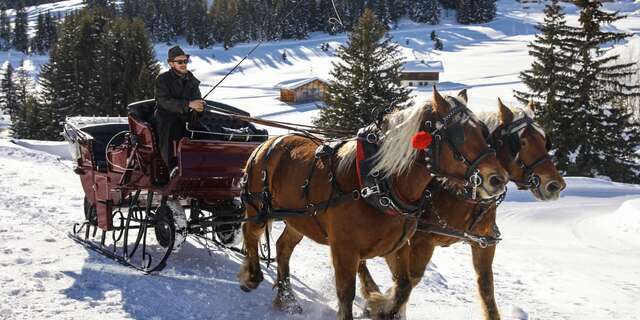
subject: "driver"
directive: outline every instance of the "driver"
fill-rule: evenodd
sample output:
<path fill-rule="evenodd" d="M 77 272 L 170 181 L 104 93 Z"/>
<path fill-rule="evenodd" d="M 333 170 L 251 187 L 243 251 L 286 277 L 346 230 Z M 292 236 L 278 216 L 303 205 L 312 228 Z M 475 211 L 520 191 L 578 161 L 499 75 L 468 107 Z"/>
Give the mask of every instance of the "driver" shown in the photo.
<path fill-rule="evenodd" d="M 187 136 L 186 124 L 204 110 L 205 103 L 202 99 L 199 87 L 200 81 L 186 68 L 190 57 L 178 45 L 168 49 L 168 62 L 171 69 L 157 76 L 155 84 L 155 95 L 156 105 L 154 115 L 154 119 L 158 140 L 159 150 L 162 158 L 171 172 L 170 176 L 174 176 L 177 162 L 174 156 L 173 142 Z"/>

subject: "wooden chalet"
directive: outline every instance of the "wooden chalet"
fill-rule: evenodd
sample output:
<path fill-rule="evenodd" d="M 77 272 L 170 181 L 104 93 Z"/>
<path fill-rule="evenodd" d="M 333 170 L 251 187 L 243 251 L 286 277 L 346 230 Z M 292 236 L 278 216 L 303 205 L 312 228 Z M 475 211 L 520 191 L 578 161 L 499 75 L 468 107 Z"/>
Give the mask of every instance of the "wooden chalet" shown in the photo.
<path fill-rule="evenodd" d="M 444 71 L 442 61 L 414 60 L 405 62 L 403 69 L 401 72 L 401 85 L 405 87 L 413 87 L 430 86 L 439 82 L 439 74 Z"/>
<path fill-rule="evenodd" d="M 317 77 L 311 77 L 313 78 L 294 79 L 282 82 L 276 85 L 275 88 L 280 89 L 280 100 L 287 103 L 301 103 L 322 100 L 327 91 L 328 87 L 327 81 Z"/>

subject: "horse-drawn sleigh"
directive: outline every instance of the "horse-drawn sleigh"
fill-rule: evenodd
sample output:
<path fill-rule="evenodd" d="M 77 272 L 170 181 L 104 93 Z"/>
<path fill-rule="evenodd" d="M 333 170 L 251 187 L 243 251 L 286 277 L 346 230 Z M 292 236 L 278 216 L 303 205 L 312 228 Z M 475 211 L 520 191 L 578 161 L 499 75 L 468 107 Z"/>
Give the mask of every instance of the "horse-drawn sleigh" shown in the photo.
<path fill-rule="evenodd" d="M 191 233 L 224 243 L 232 239 L 241 222 L 246 257 L 238 276 L 241 288 L 246 291 L 254 290 L 263 279 L 259 259 L 260 238 L 270 230 L 272 220 L 284 221 L 286 226 L 276 243 L 277 270 L 275 307 L 292 312 L 301 312 L 290 284 L 289 258 L 303 236 L 330 246 L 336 281 L 339 319 L 351 319 L 357 273 L 360 272 L 364 292 L 373 318 L 393 318 L 401 314 L 412 289 L 420 278 L 435 246 L 462 240 L 471 244 L 487 319 L 499 318 L 494 298 L 491 265 L 494 251 L 500 235 L 495 224 L 495 212 L 509 179 L 541 196 L 553 198 L 564 188 L 564 183 L 549 159 L 543 133 L 526 113 L 515 120 L 501 107 L 502 122 L 493 132 L 468 109 L 466 92 L 444 98 L 434 89 L 432 102 L 391 113 L 379 123 L 361 130 L 357 137 L 329 142 L 310 134 L 314 129 L 261 141 L 239 142 L 184 138 L 175 148 L 180 170 L 170 176 L 155 148 L 153 132 L 144 115 L 153 103 L 148 101 L 132 107 L 127 126 L 121 124 L 106 128 L 106 147 L 85 136 L 99 129 L 79 128 L 68 122 L 65 135 L 77 151 L 78 169 L 86 196 L 85 222 L 75 227 L 76 239 L 121 262 L 148 272 L 161 269 L 172 250 Z M 395 285 L 385 294 L 380 293 L 362 261 L 378 256 L 388 258 Z M 239 112 L 218 104 L 216 108 L 232 118 L 254 120 Z M 99 229 L 103 230 L 97 241 L 89 241 Z M 407 246 L 408 238 L 418 245 Z M 129 129 L 120 136 L 114 133 Z M 100 155 L 100 146 L 107 151 Z"/>
<path fill-rule="evenodd" d="M 249 123 L 219 115 L 202 117 L 198 127 L 188 128 L 192 135 L 175 143 L 178 167 L 170 173 L 159 154 L 151 119 L 155 101 L 149 100 L 130 104 L 128 118 L 106 118 L 102 123 L 85 124 L 83 118 L 71 118 L 66 121 L 63 135 L 70 144 L 75 161 L 75 172 L 79 175 L 85 195 L 84 205 L 85 221 L 73 227 L 73 238 L 95 250 L 120 262 L 146 272 L 161 270 L 172 251 L 178 248 L 190 233 L 225 245 L 234 243 L 244 215 L 244 208 L 240 198 L 239 184 L 244 163 L 254 148 L 267 138 L 266 131 L 257 129 Z M 246 112 L 217 102 L 207 101 L 210 107 L 239 116 L 250 116 Z"/>

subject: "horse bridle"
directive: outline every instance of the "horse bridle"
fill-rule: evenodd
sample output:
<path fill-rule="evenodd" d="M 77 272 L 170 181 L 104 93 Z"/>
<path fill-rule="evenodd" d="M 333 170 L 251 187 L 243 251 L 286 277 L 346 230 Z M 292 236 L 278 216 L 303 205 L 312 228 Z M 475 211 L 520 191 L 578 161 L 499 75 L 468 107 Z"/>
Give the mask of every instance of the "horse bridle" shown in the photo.
<path fill-rule="evenodd" d="M 548 154 L 548 151 L 552 148 L 550 139 L 533 119 L 526 115 L 521 118 L 503 127 L 500 127 L 495 131 L 500 132 L 496 143 L 505 145 L 510 149 L 513 160 L 523 171 L 523 180 L 511 179 L 518 187 L 518 189 L 536 189 L 540 187 L 541 178 L 535 173 L 535 169 L 547 161 L 553 161 Z M 520 136 L 524 130 L 529 127 L 539 132 L 545 137 L 546 141 L 545 146 L 547 153 L 539 158 L 528 166 L 520 157 Z"/>
<path fill-rule="evenodd" d="M 447 115 L 441 117 L 433 110 L 427 111 L 434 115 L 422 124 L 420 130 L 429 132 L 433 136 L 433 141 L 430 147 L 424 150 L 425 154 L 424 160 L 428 169 L 431 171 L 433 176 L 446 178 L 463 185 L 465 192 L 465 196 L 475 201 L 477 188 L 482 186 L 483 179 L 479 172 L 478 167 L 480 163 L 488 157 L 496 154 L 495 150 L 489 146 L 480 153 L 477 158 L 472 161 L 466 158 L 458 148 L 464 143 L 464 131 L 462 123 L 473 120 L 471 111 L 464 105 L 456 99 L 451 97 L 446 97 L 445 99 L 453 107 Z M 441 167 L 439 161 L 441 151 L 443 142 L 447 144 L 454 155 L 455 159 L 463 163 L 467 168 L 465 175 L 461 178 L 456 176 L 439 172 Z M 488 129 L 481 121 L 475 121 L 482 129 L 485 140 L 489 135 Z"/>

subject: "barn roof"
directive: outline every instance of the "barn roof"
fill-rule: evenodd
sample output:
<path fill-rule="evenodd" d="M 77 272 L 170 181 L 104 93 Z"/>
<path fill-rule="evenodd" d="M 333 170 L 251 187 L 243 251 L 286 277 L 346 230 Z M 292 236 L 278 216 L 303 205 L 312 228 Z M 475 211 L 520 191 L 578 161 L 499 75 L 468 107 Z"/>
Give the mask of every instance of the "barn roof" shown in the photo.
<path fill-rule="evenodd" d="M 442 61 L 434 60 L 413 60 L 405 62 L 403 72 L 407 73 L 420 72 L 444 72 L 443 64 Z"/>
<path fill-rule="evenodd" d="M 312 77 L 310 78 L 302 78 L 287 80 L 279 83 L 274 86 L 277 89 L 286 89 L 291 90 L 295 89 L 312 82 L 316 80 L 318 80 L 322 82 L 327 83 L 327 81 L 321 78 L 317 77 Z"/>

